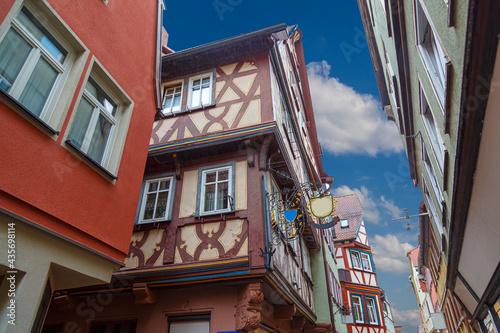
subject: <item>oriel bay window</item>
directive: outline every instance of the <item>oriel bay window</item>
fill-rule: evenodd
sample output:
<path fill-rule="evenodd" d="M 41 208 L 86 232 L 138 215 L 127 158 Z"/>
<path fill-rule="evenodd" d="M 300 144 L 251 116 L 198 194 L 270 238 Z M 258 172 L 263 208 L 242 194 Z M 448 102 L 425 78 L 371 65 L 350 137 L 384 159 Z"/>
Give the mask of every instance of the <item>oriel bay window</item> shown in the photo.
<path fill-rule="evenodd" d="M 47 122 L 51 115 L 51 111 L 61 90 L 63 82 L 72 62 L 71 48 L 60 37 L 56 37 L 54 30 L 50 29 L 46 19 L 44 24 L 34 15 L 34 11 L 23 5 L 16 17 L 12 19 L 10 28 L 0 40 L 0 89 L 16 100 L 33 115 Z"/>

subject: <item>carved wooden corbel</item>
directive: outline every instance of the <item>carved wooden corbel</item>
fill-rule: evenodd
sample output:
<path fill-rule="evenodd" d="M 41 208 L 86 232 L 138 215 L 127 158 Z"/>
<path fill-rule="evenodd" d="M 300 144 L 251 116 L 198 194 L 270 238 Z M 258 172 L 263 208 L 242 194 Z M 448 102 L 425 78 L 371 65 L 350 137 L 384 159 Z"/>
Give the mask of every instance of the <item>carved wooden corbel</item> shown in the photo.
<path fill-rule="evenodd" d="M 182 168 L 182 162 L 179 157 L 177 153 L 173 153 L 173 157 L 176 169 L 175 174 L 177 179 L 179 179 L 181 178 Z"/>
<path fill-rule="evenodd" d="M 262 282 L 257 282 L 248 284 L 243 288 L 238 296 L 238 300 L 236 306 L 236 312 L 235 316 L 236 330 L 244 333 L 255 330 L 258 328 L 261 322 L 261 316 L 262 304 L 264 300 L 264 296 L 262 290 Z"/>
<path fill-rule="evenodd" d="M 274 305 L 274 317 L 275 319 L 286 320 L 293 320 L 293 318 L 292 318 L 296 311 L 296 309 L 294 305 Z"/>
<path fill-rule="evenodd" d="M 259 170 L 267 170 L 267 157 L 269 148 L 272 140 L 272 136 L 267 136 L 262 145 L 260 149 L 259 156 Z"/>
<path fill-rule="evenodd" d="M 301 328 L 305 325 L 306 321 L 304 317 L 294 317 L 292 320 L 292 329 L 303 329 Z"/>
<path fill-rule="evenodd" d="M 133 286 L 133 292 L 135 296 L 135 303 L 138 304 L 152 304 L 156 303 L 157 299 L 157 294 L 151 291 L 147 285 L 146 283 L 135 283 Z"/>
<path fill-rule="evenodd" d="M 249 139 L 245 140 L 244 139 L 245 148 L 246 146 L 247 162 L 250 168 L 255 166 L 255 151 L 252 144 L 251 140 L 247 140 Z"/>

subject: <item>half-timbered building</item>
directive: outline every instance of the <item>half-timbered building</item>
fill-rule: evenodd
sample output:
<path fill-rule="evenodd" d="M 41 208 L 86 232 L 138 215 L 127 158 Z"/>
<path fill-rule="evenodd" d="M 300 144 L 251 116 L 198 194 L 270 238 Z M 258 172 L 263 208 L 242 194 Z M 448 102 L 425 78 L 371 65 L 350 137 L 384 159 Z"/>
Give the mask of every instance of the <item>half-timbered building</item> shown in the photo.
<path fill-rule="evenodd" d="M 124 268 L 116 271 L 111 285 L 67 291 L 57 298 L 48 319 L 53 323 L 69 320 L 86 332 L 93 327 L 131 332 L 212 332 L 233 331 L 328 332 L 333 331 L 332 321 L 318 322 L 313 294 L 311 260 L 321 260 L 319 231 L 310 226 L 324 221 L 311 215 L 309 203 L 314 199 L 330 201 L 322 189 L 333 180 L 323 172 L 302 46 L 300 29 L 283 24 L 162 56 L 163 109 L 157 113 L 152 133 L 133 235 Z"/>
<path fill-rule="evenodd" d="M 335 214 L 341 219 L 335 226 L 335 256 L 337 260 L 344 304 L 349 309 L 352 316 L 352 322 L 347 324 L 348 333 L 386 333 L 381 296 L 381 289 L 378 285 L 371 251 L 364 223 L 362 206 L 356 194 L 337 197 L 337 208 Z"/>

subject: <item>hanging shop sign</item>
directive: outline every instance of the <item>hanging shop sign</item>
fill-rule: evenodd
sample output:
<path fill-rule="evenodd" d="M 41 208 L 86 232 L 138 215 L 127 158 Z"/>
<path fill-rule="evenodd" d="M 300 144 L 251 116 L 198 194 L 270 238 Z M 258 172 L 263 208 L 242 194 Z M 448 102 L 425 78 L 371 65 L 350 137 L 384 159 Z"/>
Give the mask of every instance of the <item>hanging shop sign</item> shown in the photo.
<path fill-rule="evenodd" d="M 333 219 L 328 223 L 315 223 L 311 220 L 313 216 L 320 219 L 328 219 L 336 208 L 336 200 L 328 193 L 319 193 L 314 190 L 320 187 L 310 183 L 296 184 L 295 186 L 284 188 L 278 191 L 267 194 L 270 209 L 272 233 L 271 237 L 274 244 L 278 244 L 283 241 L 287 243 L 292 241 L 299 237 L 303 232 L 306 225 L 320 229 L 332 228 L 339 218 Z"/>

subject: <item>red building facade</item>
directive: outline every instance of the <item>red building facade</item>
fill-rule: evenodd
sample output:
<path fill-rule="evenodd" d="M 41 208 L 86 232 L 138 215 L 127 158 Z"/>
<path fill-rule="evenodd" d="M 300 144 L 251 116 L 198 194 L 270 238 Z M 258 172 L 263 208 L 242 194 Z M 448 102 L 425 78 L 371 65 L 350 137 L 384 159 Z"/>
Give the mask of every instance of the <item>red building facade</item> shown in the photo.
<path fill-rule="evenodd" d="M 156 109 L 160 107 L 158 69 L 161 53 L 161 20 L 163 4 L 155 0 L 124 4 L 115 0 L 72 2 L 56 0 L 6 0 L 0 8 L 0 112 L 1 116 L 0 153 L 0 212 L 2 253 L 15 249 L 14 257 L 0 259 L 0 277 L 14 270 L 16 290 L 13 297 L 1 293 L 0 300 L 2 305 L 0 331 L 38 332 L 54 290 L 109 282 L 113 269 L 119 268 L 127 254 L 146 158 L 150 131 Z M 15 302 L 16 327 L 3 321 L 7 314 L 3 305 Z M 15 243 L 4 242 L 7 231 L 15 237 Z M 1 289 L 8 282 L 3 278 Z"/>
<path fill-rule="evenodd" d="M 386 332 L 381 301 L 381 289 L 378 284 L 370 246 L 364 224 L 362 207 L 356 194 L 337 198 L 337 214 L 340 220 L 335 226 L 336 237 L 335 242 L 335 256 L 337 260 L 344 304 L 353 316 L 353 322 L 347 324 L 348 333 L 382 333 Z"/>

